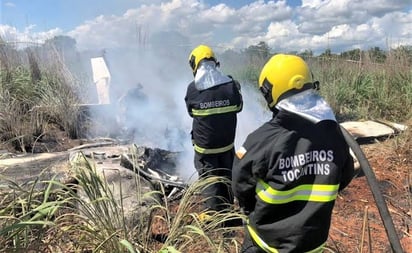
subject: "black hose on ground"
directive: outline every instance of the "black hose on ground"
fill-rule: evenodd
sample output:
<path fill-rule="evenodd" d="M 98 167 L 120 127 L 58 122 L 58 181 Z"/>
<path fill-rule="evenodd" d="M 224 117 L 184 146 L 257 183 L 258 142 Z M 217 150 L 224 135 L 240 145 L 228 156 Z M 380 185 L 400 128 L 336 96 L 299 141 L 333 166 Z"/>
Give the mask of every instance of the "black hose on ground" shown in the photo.
<path fill-rule="evenodd" d="M 345 139 L 347 143 L 352 150 L 359 162 L 362 171 L 366 177 L 367 181 L 369 185 L 378 209 L 386 231 L 393 252 L 398 253 L 404 253 L 394 226 L 393 221 L 389 212 L 388 208 L 379 188 L 378 182 L 372 169 L 367 159 L 359 145 L 353 137 L 345 128 L 341 126 L 342 131 Z"/>

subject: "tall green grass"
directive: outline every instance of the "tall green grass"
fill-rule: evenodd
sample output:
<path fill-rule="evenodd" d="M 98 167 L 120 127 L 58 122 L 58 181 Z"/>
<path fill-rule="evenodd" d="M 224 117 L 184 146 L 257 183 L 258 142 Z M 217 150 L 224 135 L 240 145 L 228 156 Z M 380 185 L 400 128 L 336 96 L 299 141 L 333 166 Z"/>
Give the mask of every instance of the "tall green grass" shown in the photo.
<path fill-rule="evenodd" d="M 318 58 L 309 61 L 316 80 L 320 81 L 320 91 L 331 105 L 341 120 L 354 120 L 383 119 L 398 122 L 405 122 L 412 118 L 412 111 L 405 108 L 412 108 L 412 67 L 406 62 L 400 62 L 394 65 L 389 62 L 383 64 L 365 63 L 361 64 L 339 59 L 330 59 Z"/>
<path fill-rule="evenodd" d="M 360 61 L 348 60 L 342 57 L 337 56 L 323 57 L 311 57 L 305 58 L 314 75 L 315 80 L 320 81 L 320 91 L 331 105 L 338 117 L 340 121 L 348 120 L 384 119 L 389 121 L 404 122 L 412 118 L 412 110 L 408 110 L 412 105 L 412 67 L 409 55 L 389 54 L 384 61 L 377 63 L 372 61 L 367 55 Z M 261 59 L 260 61 L 256 61 L 252 64 L 246 62 L 242 65 L 237 62 L 233 64 L 227 63 L 222 67 L 224 71 L 231 74 L 244 85 L 251 84 L 257 88 L 260 71 L 267 59 Z"/>
<path fill-rule="evenodd" d="M 0 176 L 3 182 L 7 182 L 7 187 L 2 186 L 0 190 L 0 245 L 3 245 L 1 251 L 9 252 L 11 249 L 19 251 L 29 249 L 42 248 L 42 243 L 47 234 L 47 229 L 55 225 L 54 218 L 60 208 L 70 201 L 70 197 L 63 192 L 57 192 L 54 185 L 62 185 L 54 180 L 41 181 L 38 179 L 20 185 L 13 181 Z"/>
<path fill-rule="evenodd" d="M 67 68 L 59 53 L 55 50 L 42 48 L 34 46 L 23 50 L 17 50 L 6 44 L 0 44 L 0 61 L 1 65 L 0 74 L 0 144 L 9 145 L 16 149 L 24 152 L 32 150 L 35 143 L 53 125 L 64 130 L 70 138 L 77 136 L 78 128 L 79 108 L 73 105 L 79 104 L 79 90 L 80 88 L 79 81 Z"/>
<path fill-rule="evenodd" d="M 211 184 L 224 182 L 228 183 L 226 179 L 218 177 L 208 177 L 197 181 L 188 187 L 180 199 L 176 211 L 176 203 L 170 202 L 164 191 L 138 192 L 134 193 L 136 198 L 142 200 L 152 196 L 153 201 L 147 206 L 150 219 L 138 219 L 133 225 L 125 219 L 121 201 L 115 198 L 112 190 L 103 177 L 97 173 L 93 162 L 83 157 L 79 158 L 84 160 L 76 165 L 76 184 L 70 185 L 65 185 L 53 179 L 45 181 L 37 180 L 21 186 L 10 180 L 5 179 L 8 183 L 8 189 L 3 189 L 0 201 L 0 242 L 6 252 L 18 250 L 40 249 L 45 252 L 187 252 L 200 246 L 201 252 L 231 252 L 238 247 L 239 243 L 233 236 L 223 236 L 240 228 L 226 228 L 222 226 L 225 221 L 242 218 L 241 214 L 232 210 L 225 212 L 207 212 L 206 219 L 202 218 L 198 215 L 202 210 L 199 204 L 206 200 L 199 194 Z M 152 232 L 152 222 L 156 220 L 161 221 L 165 228 L 165 237 L 162 243 L 158 242 Z M 139 180 L 137 172 L 135 180 Z M 142 211 L 141 216 L 146 216 Z M 78 194 L 81 190 L 83 194 Z"/>

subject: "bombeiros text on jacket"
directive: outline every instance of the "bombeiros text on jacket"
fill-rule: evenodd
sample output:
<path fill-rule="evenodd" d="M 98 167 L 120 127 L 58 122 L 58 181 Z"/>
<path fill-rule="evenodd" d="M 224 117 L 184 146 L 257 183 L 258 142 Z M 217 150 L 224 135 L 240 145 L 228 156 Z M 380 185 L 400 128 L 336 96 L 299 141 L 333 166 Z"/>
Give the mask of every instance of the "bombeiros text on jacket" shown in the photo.
<path fill-rule="evenodd" d="M 205 102 L 201 102 L 199 103 L 200 109 L 216 108 L 217 107 L 229 106 L 230 104 L 230 100 L 228 99 L 224 99 L 226 100 L 218 100 Z"/>
<path fill-rule="evenodd" d="M 302 154 L 298 154 L 293 156 L 281 158 L 279 160 L 279 170 L 285 170 L 280 173 L 282 173 L 284 182 L 293 181 L 298 179 L 299 177 L 307 175 L 330 175 L 330 163 L 333 162 L 334 158 L 333 150 L 311 150 L 313 151 L 306 152 Z"/>

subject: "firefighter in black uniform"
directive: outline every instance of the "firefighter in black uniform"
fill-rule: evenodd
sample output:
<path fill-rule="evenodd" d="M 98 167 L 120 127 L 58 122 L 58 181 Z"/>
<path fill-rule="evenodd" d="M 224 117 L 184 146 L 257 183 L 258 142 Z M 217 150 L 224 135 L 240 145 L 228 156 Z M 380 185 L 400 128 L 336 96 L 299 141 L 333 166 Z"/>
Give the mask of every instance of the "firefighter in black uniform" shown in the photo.
<path fill-rule="evenodd" d="M 248 216 L 245 232 L 245 239 L 242 246 L 242 252 L 277 252 L 281 253 L 292 252 L 300 253 L 307 252 L 322 252 L 328 237 L 332 212 L 338 192 L 346 187 L 354 176 L 353 159 L 331 108 L 316 91 L 319 83 L 312 80 L 312 75 L 306 63 L 299 56 L 280 54 L 276 54 L 264 65 L 259 78 L 259 87 L 273 113 L 273 118 L 249 135 L 242 146 L 236 152 L 233 168 L 233 191 L 241 207 Z"/>
<path fill-rule="evenodd" d="M 211 48 L 205 45 L 200 45 L 191 52 L 189 59 L 189 64 L 193 71 L 194 79 L 188 86 L 185 98 L 187 109 L 189 114 L 193 119 L 192 130 L 191 134 L 195 153 L 194 160 L 195 167 L 200 177 L 209 176 L 221 176 L 227 178 L 229 183 L 216 183 L 209 186 L 203 193 L 206 198 L 205 206 L 207 210 L 216 211 L 220 211 L 229 207 L 228 204 L 233 204 L 233 195 L 230 184 L 231 180 L 231 169 L 233 164 L 234 154 L 234 143 L 237 121 L 237 113 L 242 110 L 242 97 L 240 91 L 240 84 L 229 76 L 224 74 L 218 70 L 219 64 Z"/>

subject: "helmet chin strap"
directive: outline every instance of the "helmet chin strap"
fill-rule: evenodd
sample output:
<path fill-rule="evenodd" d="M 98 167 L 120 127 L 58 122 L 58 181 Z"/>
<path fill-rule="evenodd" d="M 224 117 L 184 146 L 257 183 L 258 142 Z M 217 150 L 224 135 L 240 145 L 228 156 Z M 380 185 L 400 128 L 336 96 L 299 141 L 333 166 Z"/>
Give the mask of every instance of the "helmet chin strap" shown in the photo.
<path fill-rule="evenodd" d="M 318 90 L 316 91 L 320 90 L 320 82 L 318 81 L 314 81 L 313 84 L 313 89 Z"/>
<path fill-rule="evenodd" d="M 195 61 L 195 57 L 196 56 L 192 55 L 189 61 L 189 64 L 195 74 L 195 66 L 196 68 Z"/>
<path fill-rule="evenodd" d="M 269 82 L 265 79 L 262 86 L 259 88 L 263 95 L 268 105 L 269 105 L 273 102 L 272 91 L 273 86 L 269 84 Z"/>

